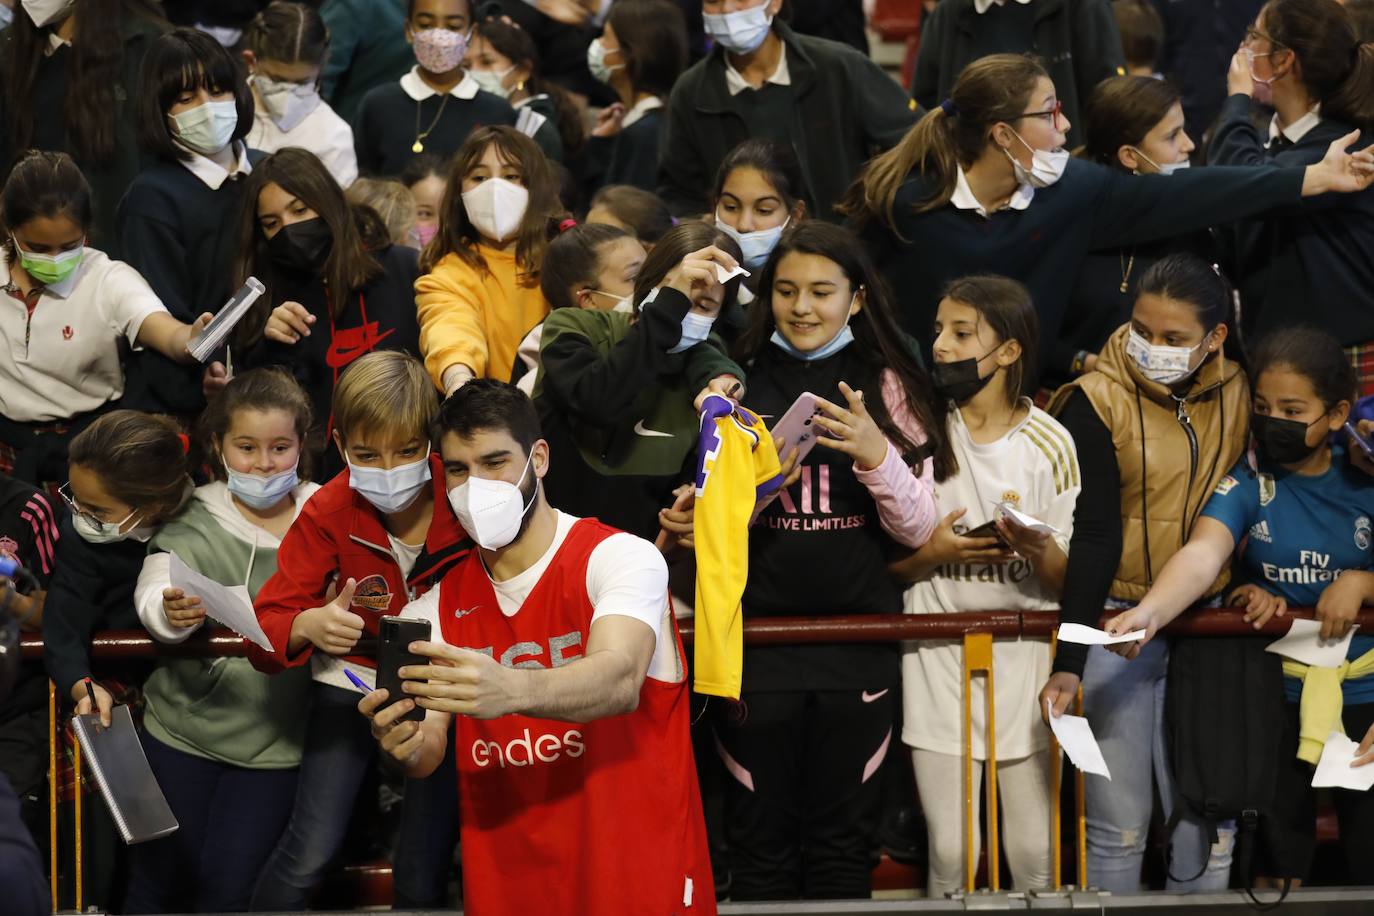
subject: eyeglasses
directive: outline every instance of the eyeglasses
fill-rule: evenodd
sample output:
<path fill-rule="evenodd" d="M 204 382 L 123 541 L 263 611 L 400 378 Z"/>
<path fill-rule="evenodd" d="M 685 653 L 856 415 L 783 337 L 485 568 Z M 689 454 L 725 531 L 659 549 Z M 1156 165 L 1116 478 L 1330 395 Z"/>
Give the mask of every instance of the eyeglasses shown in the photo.
<path fill-rule="evenodd" d="M 89 523 L 99 527 L 104 521 L 85 509 L 81 509 L 70 492 L 70 480 L 58 488 L 58 494 L 72 514 L 85 519 Z"/>
<path fill-rule="evenodd" d="M 1023 118 L 1033 117 L 1044 118 L 1052 125 L 1056 124 L 1062 115 L 1062 101 L 1056 101 L 1051 109 L 1045 111 L 1027 112 L 1023 113 L 1018 117 Z"/>

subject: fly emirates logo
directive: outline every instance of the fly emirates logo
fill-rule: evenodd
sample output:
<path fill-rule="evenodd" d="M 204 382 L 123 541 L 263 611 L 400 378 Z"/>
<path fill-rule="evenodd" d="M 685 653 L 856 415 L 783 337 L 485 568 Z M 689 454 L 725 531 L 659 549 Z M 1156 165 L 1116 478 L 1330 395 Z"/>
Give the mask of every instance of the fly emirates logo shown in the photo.
<path fill-rule="evenodd" d="M 580 758 L 586 751 L 582 732 L 576 729 L 536 734 L 527 726 L 520 735 L 499 741 L 477 738 L 470 747 L 472 762 L 479 768 L 520 768 L 553 763 L 563 758 Z M 515 668 L 556 668 L 573 662 L 581 657 L 583 641 L 580 630 L 549 638 L 545 645 L 532 641 L 517 642 L 497 656 L 492 645 L 472 650 L 498 659 L 503 666 Z"/>

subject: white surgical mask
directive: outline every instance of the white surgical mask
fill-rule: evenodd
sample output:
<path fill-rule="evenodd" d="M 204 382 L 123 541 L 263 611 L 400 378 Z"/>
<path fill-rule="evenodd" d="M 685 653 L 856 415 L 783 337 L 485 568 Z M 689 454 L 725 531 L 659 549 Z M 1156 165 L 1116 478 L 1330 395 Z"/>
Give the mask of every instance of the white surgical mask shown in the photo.
<path fill-rule="evenodd" d="M 586 291 L 593 295 L 601 296 L 614 301 L 615 305 L 612 307 L 612 311 L 630 313 L 634 311 L 629 296 L 617 296 L 611 293 L 596 289 L 589 289 Z"/>
<path fill-rule="evenodd" d="M 7 27 L 12 23 L 14 16 L 14 12 L 12 8 L 4 6 L 0 6 L 0 29 Z"/>
<path fill-rule="evenodd" d="M 1162 165 L 1155 163 L 1152 159 L 1137 148 L 1132 147 L 1138 156 L 1155 169 L 1156 173 L 1164 175 L 1169 175 L 1181 169 L 1185 169 L 1189 168 L 1190 164 L 1189 160 L 1184 160 L 1180 162 L 1168 163 Z"/>
<path fill-rule="evenodd" d="M 715 320 L 714 316 L 708 316 L 689 311 L 683 318 L 681 323 L 682 331 L 679 341 L 676 345 L 668 350 L 669 353 L 680 353 L 706 340 L 709 335 Z"/>
<path fill-rule="evenodd" d="M 1210 334 L 1194 347 L 1175 347 L 1152 345 L 1133 329 L 1130 329 L 1126 343 L 1126 353 L 1135 363 L 1141 375 L 1148 380 L 1162 384 L 1170 385 L 1183 380 L 1195 372 L 1197 367 L 1191 366 L 1192 356 L 1197 349 L 1205 344 Z"/>
<path fill-rule="evenodd" d="M 1033 148 L 1017 133 L 1013 131 L 1018 140 L 1032 152 L 1032 165 L 1028 170 L 1004 147 L 1003 152 L 1012 163 L 1017 180 L 1034 188 L 1046 188 L 1058 182 L 1064 172 L 1071 154 L 1063 149 L 1048 151 Z"/>
<path fill-rule="evenodd" d="M 745 233 L 741 233 L 726 223 L 717 215 L 715 219 L 715 227 L 735 240 L 741 249 L 743 265 L 752 270 L 762 267 L 766 262 L 778 243 L 782 234 L 790 223 L 790 216 L 778 227 Z"/>
<path fill-rule="evenodd" d="M 65 17 L 73 6 L 76 0 L 21 0 L 22 7 L 37 28 L 42 28 Z"/>
<path fill-rule="evenodd" d="M 119 522 L 96 522 L 83 513 L 76 513 L 72 515 L 73 528 L 81 538 L 91 544 L 102 545 L 132 539 L 145 542 L 151 538 L 154 530 L 150 527 L 135 527 L 122 533 L 120 529 L 139 511 L 135 509 Z"/>
<path fill-rule="evenodd" d="M 250 77 L 261 98 L 268 116 L 282 132 L 289 132 L 301 123 L 321 103 L 321 98 L 313 83 L 299 83 L 273 80 L 259 74 Z"/>
<path fill-rule="evenodd" d="M 469 69 L 468 74 L 477 84 L 479 89 L 502 98 L 508 98 L 512 90 L 504 85 L 504 79 L 515 69 L 514 64 L 503 72 L 491 71 L 481 71 Z"/>
<path fill-rule="evenodd" d="M 348 461 L 350 488 L 357 492 L 383 514 L 392 514 L 408 508 L 431 480 L 428 444 L 422 458 L 415 462 L 388 469 L 357 466 Z"/>
<path fill-rule="evenodd" d="M 176 136 L 182 145 L 191 150 L 206 156 L 213 156 L 227 147 L 238 125 L 237 105 L 234 100 L 208 102 L 173 116 L 176 127 Z"/>
<path fill-rule="evenodd" d="M 604 62 L 608 52 L 601 39 L 597 38 L 592 41 L 588 47 L 587 56 L 588 69 L 593 77 L 598 81 L 604 84 L 609 82 L 613 71 L 623 69 L 624 64 L 608 65 Z"/>
<path fill-rule="evenodd" d="M 259 511 L 271 508 L 289 494 L 299 483 L 298 466 L 294 465 L 285 471 L 266 477 L 235 471 L 221 457 L 227 476 L 227 486 L 230 493 L 246 506 Z"/>
<path fill-rule="evenodd" d="M 762 0 L 755 7 L 723 14 L 703 14 L 703 22 L 706 33 L 719 45 L 731 52 L 740 55 L 752 53 L 765 41 L 774 18 L 766 12 L 770 0 Z"/>
<path fill-rule="evenodd" d="M 469 475 L 468 480 L 448 491 L 449 500 L 457 518 L 466 533 L 483 549 L 497 550 L 507 546 L 516 538 L 525 515 L 537 501 L 537 495 L 526 505 L 520 487 L 532 466 L 532 451 L 517 484 Z"/>
<path fill-rule="evenodd" d="M 501 178 L 488 178 L 471 190 L 461 195 L 469 220 L 482 236 L 502 243 L 515 235 L 524 219 L 530 194 L 526 188 Z"/>

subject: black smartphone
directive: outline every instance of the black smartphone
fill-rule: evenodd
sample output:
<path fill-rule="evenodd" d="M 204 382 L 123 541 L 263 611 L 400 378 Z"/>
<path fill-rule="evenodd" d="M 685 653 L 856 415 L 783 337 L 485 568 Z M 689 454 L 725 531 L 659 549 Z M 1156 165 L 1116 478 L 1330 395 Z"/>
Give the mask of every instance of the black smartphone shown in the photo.
<path fill-rule="evenodd" d="M 1000 531 L 997 528 L 994 519 L 974 528 L 963 532 L 961 536 L 968 538 L 995 538 L 1000 546 L 1004 547 L 1008 546 Z"/>
<path fill-rule="evenodd" d="M 409 665 L 424 665 L 429 663 L 429 659 L 409 651 L 408 646 L 415 641 L 428 641 L 432 635 L 430 621 L 392 616 L 382 616 L 379 627 L 380 637 L 376 683 L 376 688 L 388 690 L 388 705 L 406 697 L 401 687 L 400 668 Z M 422 721 L 427 711 L 417 706 L 405 714 L 403 720 Z"/>

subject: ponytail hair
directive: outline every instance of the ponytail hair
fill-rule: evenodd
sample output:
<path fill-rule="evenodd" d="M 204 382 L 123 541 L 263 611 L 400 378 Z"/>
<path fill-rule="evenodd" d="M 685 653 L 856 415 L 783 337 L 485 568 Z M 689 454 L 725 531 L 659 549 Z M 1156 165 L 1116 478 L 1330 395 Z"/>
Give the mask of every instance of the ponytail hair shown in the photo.
<path fill-rule="evenodd" d="M 839 209 L 860 224 L 874 218 L 895 231 L 894 206 L 898 191 L 916 168 L 935 179 L 936 189 L 914 208 L 917 213 L 938 209 L 948 203 L 956 188 L 958 167 L 968 168 L 988 146 L 990 128 L 998 122 L 1014 122 L 1024 114 L 1038 79 L 1049 75 L 1030 55 L 996 54 L 977 59 L 962 70 L 947 101 L 926 113 L 896 146 L 869 161 Z"/>
<path fill-rule="evenodd" d="M 1189 306 L 1205 330 L 1209 332 L 1218 325 L 1227 325 L 1228 333 L 1224 346 L 1225 356 L 1239 362 L 1244 362 L 1236 329 L 1236 294 L 1234 288 L 1220 268 L 1190 253 L 1178 253 L 1169 255 L 1153 264 L 1142 276 L 1137 296 L 1152 295 L 1183 303 Z"/>
<path fill-rule="evenodd" d="M 1270 0 L 1261 11 L 1262 32 L 1276 48 L 1291 50 L 1300 64 L 1302 82 L 1312 96 L 1321 104 L 1323 117 L 1364 128 L 1374 123 L 1374 45 L 1362 44 L 1353 17 L 1338 0 Z"/>
<path fill-rule="evenodd" d="M 1181 101 L 1179 94 L 1167 81 L 1142 76 L 1119 76 L 1102 80 L 1092 91 L 1084 111 L 1084 123 L 1087 142 L 1078 152 L 1081 157 L 1120 170 L 1125 170 L 1117 154 L 1122 146 L 1138 147 L 1153 128 L 1166 117 L 1173 106 Z"/>
<path fill-rule="evenodd" d="M 71 441 L 69 448 L 69 463 L 86 469 L 97 475 L 106 491 L 122 502 L 146 514 L 150 521 L 161 521 L 175 514 L 181 506 L 191 485 L 185 438 L 177 424 L 169 417 L 125 409 L 108 412 L 88 426 Z"/>

